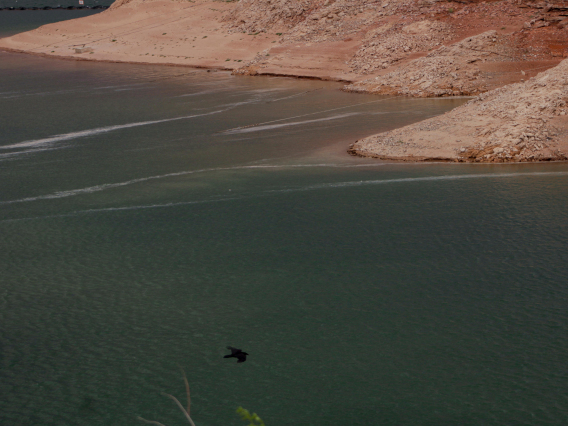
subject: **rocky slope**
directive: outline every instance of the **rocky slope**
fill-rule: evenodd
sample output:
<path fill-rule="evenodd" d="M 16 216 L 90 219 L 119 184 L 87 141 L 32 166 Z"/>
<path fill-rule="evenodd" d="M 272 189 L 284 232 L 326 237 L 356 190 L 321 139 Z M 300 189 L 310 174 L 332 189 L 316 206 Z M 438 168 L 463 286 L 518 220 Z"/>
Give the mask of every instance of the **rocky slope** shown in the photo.
<path fill-rule="evenodd" d="M 482 76 L 481 66 L 489 62 L 515 61 L 515 52 L 509 42 L 510 37 L 498 34 L 494 29 L 476 36 L 471 37 L 447 47 L 441 46 L 424 57 L 413 61 L 383 76 L 361 81 L 347 86 L 346 90 L 382 94 L 408 95 L 418 97 L 449 96 L 472 95 L 481 93 L 487 90 L 487 86 Z"/>
<path fill-rule="evenodd" d="M 100 15 L 82 19 L 83 26 L 62 22 L 0 41 L 0 47 L 58 56 L 77 57 L 76 46 L 83 44 L 91 49 L 81 59 L 129 61 L 217 67 L 234 70 L 239 74 L 269 74 L 313 77 L 347 81 L 354 83 L 348 90 L 390 94 L 395 93 L 413 96 L 431 96 L 476 94 L 513 82 L 517 82 L 534 75 L 539 71 L 553 66 L 568 55 L 568 4 L 551 4 L 528 0 L 459 1 L 421 0 L 244 0 L 233 2 L 206 0 L 117 0 L 110 9 Z"/>
<path fill-rule="evenodd" d="M 564 60 L 561 64 L 523 83 L 512 84 L 481 95 L 464 105 L 442 116 L 357 141 L 350 149 L 351 154 L 387 159 L 415 160 L 437 160 L 467 162 L 521 162 L 563 160 L 568 160 L 568 60 Z"/>
<path fill-rule="evenodd" d="M 557 5 L 544 7 L 539 2 L 508 0 L 483 2 L 463 0 L 459 2 L 429 0 L 421 1 L 397 0 L 372 1 L 364 0 L 311 1 L 293 2 L 289 0 L 240 0 L 237 13 L 227 15 L 225 19 L 232 31 L 263 32 L 278 31 L 283 33 L 280 43 L 288 47 L 287 53 L 274 47 L 238 69 L 236 73 L 245 74 L 275 73 L 298 52 L 299 45 L 319 45 L 324 52 L 326 43 L 343 41 L 352 45 L 341 70 L 355 83 L 348 90 L 378 93 L 396 93 L 415 96 L 432 96 L 481 93 L 504 84 L 524 80 L 525 75 L 520 71 L 542 70 L 554 65 L 563 57 L 568 57 L 568 32 L 564 30 L 568 20 L 568 6 Z M 488 31 L 493 31 L 490 37 L 477 37 Z M 417 77 L 416 70 L 428 71 Z M 413 77 L 415 84 L 408 86 Z M 429 86 L 427 91 L 419 86 Z"/>

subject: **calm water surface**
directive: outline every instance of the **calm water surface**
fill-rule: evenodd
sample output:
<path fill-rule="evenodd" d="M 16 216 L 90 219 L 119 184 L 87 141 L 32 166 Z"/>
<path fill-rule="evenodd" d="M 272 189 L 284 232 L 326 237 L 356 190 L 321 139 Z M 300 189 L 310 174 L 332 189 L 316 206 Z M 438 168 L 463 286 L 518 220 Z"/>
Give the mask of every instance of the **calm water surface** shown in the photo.
<path fill-rule="evenodd" d="M 568 283 L 568 168 L 567 164 L 523 165 L 389 164 L 346 156 L 345 147 L 359 137 L 443 113 L 465 100 L 388 99 L 342 93 L 337 84 L 298 80 L 242 77 L 178 68 L 69 62 L 0 52 L 0 425 L 138 425 L 137 415 L 169 425 L 184 425 L 180 412 L 162 391 L 185 397 L 179 366 L 186 370 L 192 389 L 192 414 L 198 426 L 240 424 L 234 410 L 240 405 L 259 413 L 268 425 L 566 425 L 568 421 Z M 251 355 L 244 365 L 223 358 L 227 344 L 243 348 Z"/>
<path fill-rule="evenodd" d="M 102 12 L 98 10 L 45 10 L 22 11 L 16 10 L 12 11 L 6 10 L 0 10 L 0 38 L 10 36 L 18 33 L 35 29 L 42 25 L 67 20 L 74 19 Z M 0 0 L 0 8 L 7 7 L 32 7 L 55 6 L 62 3 L 53 0 L 49 0 L 45 3 L 37 0 L 21 0 L 18 3 L 13 0 Z M 70 3 L 63 6 L 73 5 L 77 4 L 71 0 L 63 0 L 64 3 Z"/>

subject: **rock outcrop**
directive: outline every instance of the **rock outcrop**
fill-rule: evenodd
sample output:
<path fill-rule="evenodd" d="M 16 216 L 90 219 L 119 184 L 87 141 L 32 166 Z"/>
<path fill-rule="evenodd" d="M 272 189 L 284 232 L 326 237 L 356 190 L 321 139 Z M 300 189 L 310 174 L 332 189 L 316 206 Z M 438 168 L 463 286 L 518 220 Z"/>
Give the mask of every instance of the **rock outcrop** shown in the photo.
<path fill-rule="evenodd" d="M 474 95 L 486 91 L 485 74 L 479 66 L 488 62 L 497 61 L 501 62 L 517 60 L 517 56 L 509 41 L 509 37 L 497 34 L 496 30 L 491 30 L 479 35 L 471 37 L 449 46 L 441 46 L 424 57 L 412 61 L 385 75 L 368 80 L 364 80 L 347 86 L 345 90 L 381 94 L 387 94 L 406 95 L 418 97 L 432 97 Z"/>
<path fill-rule="evenodd" d="M 564 60 L 561 64 L 523 83 L 514 84 L 485 93 L 444 115 L 392 131 L 372 136 L 356 142 L 350 149 L 351 154 L 387 159 L 456 161 L 463 162 L 522 162 L 568 160 L 568 60 Z"/>
<path fill-rule="evenodd" d="M 443 22 L 428 20 L 422 20 L 405 25 L 401 23 L 389 22 L 367 32 L 360 48 L 355 54 L 350 64 L 354 72 L 364 75 L 390 67 L 409 57 L 413 53 L 430 51 L 440 46 L 446 41 L 450 40 L 455 36 L 452 31 L 451 26 Z"/>
<path fill-rule="evenodd" d="M 227 25 L 230 32 L 253 33 L 267 32 L 275 28 L 277 29 L 290 28 L 302 21 L 308 13 L 314 6 L 313 2 L 306 0 L 240 0 L 234 9 L 223 18 Z"/>

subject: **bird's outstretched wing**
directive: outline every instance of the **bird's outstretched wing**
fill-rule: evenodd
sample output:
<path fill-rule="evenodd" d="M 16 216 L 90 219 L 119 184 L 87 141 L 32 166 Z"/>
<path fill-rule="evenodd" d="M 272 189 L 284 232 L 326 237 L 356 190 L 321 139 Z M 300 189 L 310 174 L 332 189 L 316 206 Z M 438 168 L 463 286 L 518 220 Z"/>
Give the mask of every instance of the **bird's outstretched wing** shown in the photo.
<path fill-rule="evenodd" d="M 241 349 L 239 349 L 229 346 L 227 346 L 227 350 L 228 349 L 232 352 L 232 356 L 233 355 L 237 353 L 242 352 Z"/>

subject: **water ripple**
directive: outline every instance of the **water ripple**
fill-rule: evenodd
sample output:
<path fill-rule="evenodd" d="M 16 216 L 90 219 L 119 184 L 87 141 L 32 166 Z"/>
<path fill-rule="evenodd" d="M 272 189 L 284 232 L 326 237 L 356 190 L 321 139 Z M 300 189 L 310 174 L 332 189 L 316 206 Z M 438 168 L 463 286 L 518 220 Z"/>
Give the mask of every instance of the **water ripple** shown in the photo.
<path fill-rule="evenodd" d="M 128 123 L 120 125 L 108 126 L 57 135 L 45 138 L 20 142 L 15 144 L 0 146 L 0 149 L 10 149 L 26 147 L 33 147 L 56 142 L 76 139 L 127 128 L 143 126 L 174 121 L 182 120 L 204 116 L 216 114 L 226 111 L 226 109 L 206 113 L 172 118 L 139 122 Z"/>
<path fill-rule="evenodd" d="M 423 177 L 360 181 L 318 184 L 301 187 L 272 190 L 267 190 L 256 194 L 209 199 L 166 203 L 93 209 L 75 211 L 66 214 L 1 220 L 0 223 L 27 220 L 67 217 L 83 214 L 120 211 L 175 207 L 196 204 L 202 204 L 246 199 L 260 197 L 280 193 L 287 193 L 362 186 L 433 181 L 448 181 L 468 179 L 501 178 L 551 176 L 567 176 L 568 172 L 545 172 L 523 173 L 518 173 L 446 175 L 442 176 L 429 176 Z M 49 195 L 5 202 L 2 204 L 30 201 L 34 201 L 40 199 L 59 198 L 116 187 L 158 178 L 209 171 L 225 170 L 274 168 L 279 166 L 243 166 L 238 167 L 219 169 L 205 169 L 197 171 L 173 173 L 168 175 L 136 179 L 131 181 L 115 184 L 111 184 L 71 191 L 66 191 Z"/>

